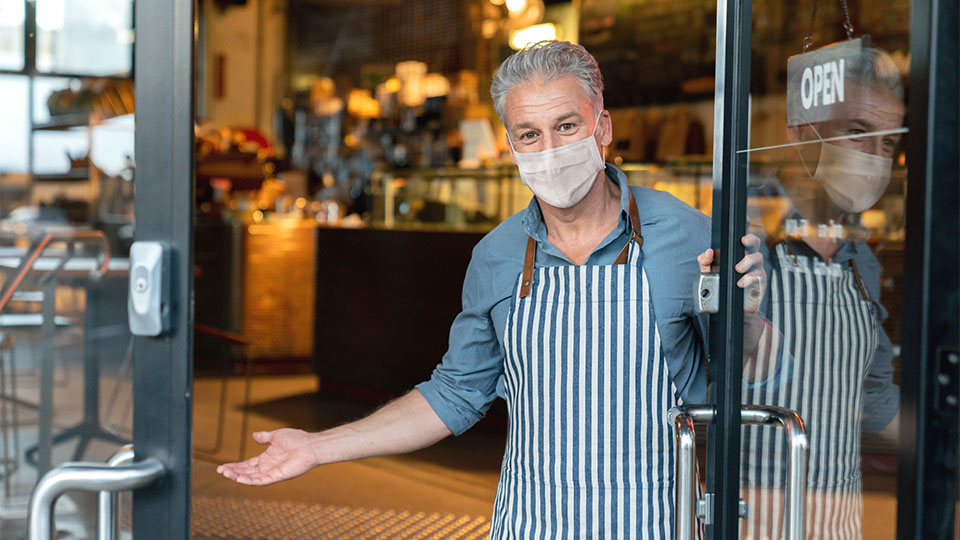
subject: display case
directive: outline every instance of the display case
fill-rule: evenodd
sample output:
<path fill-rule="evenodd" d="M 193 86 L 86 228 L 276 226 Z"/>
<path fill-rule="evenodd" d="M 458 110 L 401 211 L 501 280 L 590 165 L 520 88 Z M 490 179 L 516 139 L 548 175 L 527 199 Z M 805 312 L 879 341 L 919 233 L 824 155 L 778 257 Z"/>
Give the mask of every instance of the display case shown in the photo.
<path fill-rule="evenodd" d="M 371 185 L 372 209 L 368 224 L 373 227 L 396 229 L 430 229 L 470 231 L 474 232 L 490 230 L 505 219 L 528 204 L 532 194 L 521 182 L 515 166 L 501 166 L 480 169 L 464 169 L 448 168 L 383 171 L 373 174 Z"/>
<path fill-rule="evenodd" d="M 517 168 L 511 164 L 494 167 L 475 169 L 416 169 L 380 171 L 373 175 L 371 183 L 372 209 L 368 222 L 369 226 L 393 229 L 429 229 L 478 232 L 490 230 L 511 215 L 525 208 L 534 194 L 521 181 Z M 616 164 L 627 176 L 629 185 L 643 186 L 670 192 L 688 204 L 709 214 L 712 198 L 711 162 L 706 160 L 686 160 L 661 164 Z"/>

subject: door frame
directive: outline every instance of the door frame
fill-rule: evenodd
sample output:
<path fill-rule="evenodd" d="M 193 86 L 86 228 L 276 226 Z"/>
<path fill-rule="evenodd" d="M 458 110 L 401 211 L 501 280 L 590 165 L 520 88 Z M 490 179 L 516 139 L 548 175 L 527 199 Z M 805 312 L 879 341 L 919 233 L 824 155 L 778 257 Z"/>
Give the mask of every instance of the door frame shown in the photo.
<path fill-rule="evenodd" d="M 169 249 L 170 292 L 168 302 L 170 329 L 157 337 L 136 337 L 134 343 L 134 443 L 137 462 L 153 456 L 165 465 L 165 476 L 158 482 L 133 493 L 133 528 L 136 539 L 190 539 L 191 497 L 193 334 L 193 254 L 195 63 L 194 38 L 195 0 L 136 0 L 134 7 L 136 35 L 135 58 L 136 121 L 135 150 L 136 162 L 135 197 L 136 241 L 162 241 Z"/>
<path fill-rule="evenodd" d="M 909 135 L 907 154 L 909 164 L 902 314 L 902 365 L 913 369 L 901 369 L 901 420 L 898 465 L 898 538 L 949 538 L 954 535 L 958 464 L 957 392 L 959 375 L 957 364 L 946 361 L 949 354 L 960 356 L 960 346 L 957 291 L 960 286 L 960 244 L 960 217 L 957 212 L 960 181 L 958 85 L 958 6 L 956 0 L 913 1 L 911 7 L 910 111 L 922 114 L 908 114 Z M 946 397 L 952 393 L 954 400 L 951 405 Z"/>
<path fill-rule="evenodd" d="M 713 500 L 706 508 L 705 530 L 708 539 L 731 539 L 739 536 L 741 395 L 743 340 L 743 291 L 736 285 L 738 278 L 732 267 L 744 256 L 744 247 L 740 241 L 746 231 L 746 200 L 748 176 L 748 154 L 736 152 L 741 148 L 747 148 L 749 141 L 749 93 L 752 22 L 752 0 L 717 0 L 717 15 L 714 140 L 713 145 L 713 210 L 711 246 L 718 250 L 720 287 L 719 312 L 710 316 L 708 378 L 708 399 L 716 409 L 715 422 L 707 427 L 706 496 Z"/>

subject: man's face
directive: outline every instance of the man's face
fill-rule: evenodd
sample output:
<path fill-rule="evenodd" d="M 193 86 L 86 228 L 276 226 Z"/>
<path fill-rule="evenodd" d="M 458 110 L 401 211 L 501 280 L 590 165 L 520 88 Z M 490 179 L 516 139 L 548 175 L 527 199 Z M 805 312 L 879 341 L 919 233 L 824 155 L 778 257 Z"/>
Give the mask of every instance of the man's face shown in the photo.
<path fill-rule="evenodd" d="M 847 80 L 848 95 L 858 97 L 842 104 L 835 119 L 799 128 L 804 131 L 798 138 L 805 140 L 817 139 L 817 134 L 824 139 L 835 137 L 847 137 L 900 128 L 903 124 L 904 108 L 898 99 L 891 91 L 861 84 Z M 831 144 L 891 159 L 901 136 L 900 134 L 881 135 L 857 137 L 832 141 Z M 809 154 L 819 151 L 818 145 L 809 145 L 803 152 Z M 804 155 L 812 163 L 817 163 L 818 155 Z"/>
<path fill-rule="evenodd" d="M 506 94 L 504 117 L 508 136 L 512 143 L 514 151 L 522 153 L 542 151 L 561 146 L 589 137 L 593 132 L 596 115 L 592 110 L 590 101 L 575 78 L 571 76 L 563 76 L 546 83 L 537 79 L 516 85 Z M 597 129 L 598 148 L 609 145 L 612 139 L 612 134 L 609 113 L 603 110 Z"/>
<path fill-rule="evenodd" d="M 878 89 L 857 84 L 852 84 L 852 94 L 861 98 L 843 103 L 843 118 L 821 123 L 822 128 L 818 126 L 821 136 L 825 138 L 855 135 L 896 129 L 902 127 L 904 111 L 903 107 L 893 93 L 886 89 Z M 891 159 L 901 134 L 889 134 L 837 140 L 834 144 L 867 153 Z"/>

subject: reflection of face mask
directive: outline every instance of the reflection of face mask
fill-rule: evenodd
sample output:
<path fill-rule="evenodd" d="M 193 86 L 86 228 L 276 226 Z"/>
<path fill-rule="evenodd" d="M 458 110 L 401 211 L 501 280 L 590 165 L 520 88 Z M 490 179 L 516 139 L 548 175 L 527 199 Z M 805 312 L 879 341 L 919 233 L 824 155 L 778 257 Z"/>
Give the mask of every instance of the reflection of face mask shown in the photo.
<path fill-rule="evenodd" d="M 850 213 L 858 213 L 870 208 L 879 201 L 889 184 L 892 165 L 892 159 L 879 156 L 824 142 L 821 146 L 819 162 L 813 178 L 822 183 L 832 202 L 843 211 Z"/>
<path fill-rule="evenodd" d="M 577 141 L 539 152 L 520 153 L 513 148 L 511 137 L 507 137 L 514 154 L 523 183 L 529 187 L 538 198 L 555 208 L 569 208 L 577 204 L 586 196 L 598 173 L 604 166 L 604 160 L 600 153 L 595 136 L 600 115 L 598 115 L 592 135 Z"/>

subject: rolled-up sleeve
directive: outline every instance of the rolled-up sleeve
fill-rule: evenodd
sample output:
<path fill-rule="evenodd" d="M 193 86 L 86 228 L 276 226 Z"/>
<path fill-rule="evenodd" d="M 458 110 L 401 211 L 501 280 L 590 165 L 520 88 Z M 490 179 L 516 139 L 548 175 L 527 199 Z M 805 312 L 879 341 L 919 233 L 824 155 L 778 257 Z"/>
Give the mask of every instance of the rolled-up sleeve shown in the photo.
<path fill-rule="evenodd" d="M 428 381 L 423 382 L 416 387 L 448 428 L 456 435 L 463 433 L 481 419 L 496 396 L 496 384 L 503 372 L 502 348 L 499 342 L 490 313 L 495 300 L 492 285 L 491 269 L 484 254 L 484 245 L 482 241 L 473 251 L 464 282 L 462 297 L 462 311 L 455 319 L 450 330 L 448 350 Z"/>
<path fill-rule="evenodd" d="M 864 381 L 864 404 L 862 418 L 862 430 L 867 433 L 878 433 L 892 421 L 899 409 L 900 397 L 900 388 L 894 383 L 893 350 L 892 344 L 882 326 L 878 330 L 879 334 L 878 347 L 869 371 Z M 879 305 L 880 314 L 880 322 L 886 318 L 886 311 Z"/>

